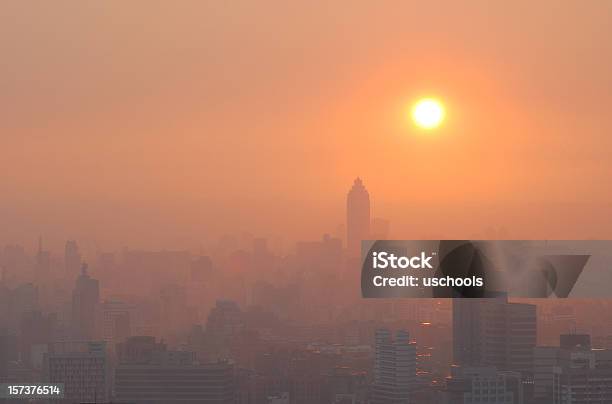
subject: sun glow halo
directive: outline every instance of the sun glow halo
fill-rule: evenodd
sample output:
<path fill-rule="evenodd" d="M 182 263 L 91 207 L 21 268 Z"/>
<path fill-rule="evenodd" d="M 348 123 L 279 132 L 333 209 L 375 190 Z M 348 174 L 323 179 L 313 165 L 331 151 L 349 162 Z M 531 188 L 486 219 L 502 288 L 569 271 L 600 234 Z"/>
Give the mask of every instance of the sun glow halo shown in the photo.
<path fill-rule="evenodd" d="M 412 119 L 417 126 L 424 129 L 432 129 L 438 127 L 442 122 L 444 118 L 445 112 L 443 105 L 438 100 L 431 98 L 425 98 L 418 101 L 414 106 L 412 110 Z"/>

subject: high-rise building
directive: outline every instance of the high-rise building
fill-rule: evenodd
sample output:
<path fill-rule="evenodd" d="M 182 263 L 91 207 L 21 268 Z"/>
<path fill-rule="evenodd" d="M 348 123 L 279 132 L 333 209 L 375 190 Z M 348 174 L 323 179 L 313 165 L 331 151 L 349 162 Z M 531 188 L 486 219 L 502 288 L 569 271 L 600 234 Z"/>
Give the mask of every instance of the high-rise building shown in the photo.
<path fill-rule="evenodd" d="M 17 335 L 12 333 L 7 329 L 0 327 L 0 380 L 6 381 L 9 371 L 9 362 L 17 363 L 19 356 L 19 341 Z"/>
<path fill-rule="evenodd" d="M 66 342 L 53 344 L 50 353 L 46 354 L 47 378 L 50 383 L 64 384 L 64 398 L 62 402 L 71 403 L 79 402 L 84 403 L 105 402 L 108 398 L 109 389 L 108 376 L 108 363 L 103 342 Z"/>
<path fill-rule="evenodd" d="M 372 388 L 371 404 L 410 404 L 410 396 L 415 387 L 416 379 L 416 344 L 410 342 L 408 332 L 401 330 L 396 333 L 395 339 L 393 339 L 389 330 L 385 329 L 376 330 L 375 344 L 374 382 Z"/>
<path fill-rule="evenodd" d="M 520 372 L 503 371 L 499 371 L 494 367 L 453 367 L 451 370 L 451 376 L 446 379 L 446 389 L 442 392 L 440 402 L 447 404 L 466 404 L 489 403 L 520 404 L 525 403 L 522 379 Z"/>
<path fill-rule="evenodd" d="M 193 402 L 215 404 L 234 403 L 235 389 L 234 366 L 226 362 L 199 364 L 195 361 L 195 353 L 187 351 L 168 351 L 164 343 L 156 343 L 154 337 L 131 337 L 124 343 L 118 345 L 119 363 L 115 371 L 115 402 L 144 403 L 151 403 L 158 402 L 162 403 Z"/>
<path fill-rule="evenodd" d="M 330 397 L 333 404 L 341 404 L 346 403 L 353 404 L 366 402 L 368 380 L 367 372 L 355 370 L 347 366 L 339 366 L 332 369 L 327 376 L 327 382 L 329 387 Z"/>
<path fill-rule="evenodd" d="M 552 404 L 579 404 L 602 403 L 612 403 L 612 368 L 608 367 L 585 366 L 577 368 L 564 367 L 555 369 L 555 373 L 557 373 L 559 378 L 559 395 L 553 398 Z"/>
<path fill-rule="evenodd" d="M 75 240 L 68 240 L 65 245 L 64 260 L 66 275 L 69 279 L 73 278 L 78 275 L 82 263 L 78 245 Z"/>
<path fill-rule="evenodd" d="M 95 326 L 96 322 L 97 311 L 99 300 L 99 281 L 90 277 L 87 271 L 87 265 L 83 263 L 81 275 L 77 279 L 75 287 L 72 296 L 72 324 L 75 337 L 82 339 L 90 340 L 94 338 L 96 330 Z"/>
<path fill-rule="evenodd" d="M 528 375 L 532 373 L 533 363 L 533 349 L 537 343 L 537 308 L 535 305 L 518 303 L 507 303 L 506 308 L 507 344 L 505 355 L 506 363 L 504 370 L 520 372 L 524 375 Z"/>
<path fill-rule="evenodd" d="M 370 225 L 371 221 L 370 216 L 371 215 L 369 194 L 360 178 L 356 178 L 352 187 L 348 193 L 347 198 L 347 248 L 350 256 L 355 257 L 359 256 L 361 251 L 361 241 L 369 239 L 370 235 Z"/>
<path fill-rule="evenodd" d="M 590 335 L 578 334 L 560 335 L 560 346 L 540 346 L 535 348 L 534 359 L 534 396 L 536 403 L 544 402 L 556 404 L 577 404 L 598 402 L 605 403 L 612 402 L 612 350 L 600 349 L 591 349 Z"/>
<path fill-rule="evenodd" d="M 500 370 L 509 371 L 516 371 L 526 374 L 532 373 L 533 350 L 536 345 L 536 306 L 527 304 L 511 303 L 504 297 L 493 299 L 454 299 L 453 304 L 453 355 L 455 364 L 464 367 L 472 367 L 493 366 Z"/>
<path fill-rule="evenodd" d="M 40 345 L 45 346 L 53 340 L 56 323 L 56 316 L 51 314 L 47 315 L 38 310 L 22 312 L 20 326 L 20 336 L 19 340 L 21 361 L 28 367 L 33 368 L 35 362 L 33 353 L 35 346 Z"/>
<path fill-rule="evenodd" d="M 6 326 L 8 329 L 16 332 L 19 331 L 22 314 L 28 312 L 39 310 L 39 292 L 38 287 L 31 283 L 24 283 L 11 290 L 9 289 L 5 289 L 6 294 L 0 296 L 0 304 L 4 307 L 0 307 L 0 316 L 5 318 L 5 320 L 2 326 Z"/>
<path fill-rule="evenodd" d="M 115 344 L 122 341 L 131 335 L 131 315 L 134 309 L 131 305 L 121 301 L 112 299 L 104 301 L 101 305 L 102 319 L 102 338 L 113 348 Z"/>
<path fill-rule="evenodd" d="M 534 348 L 534 366 L 533 370 L 534 384 L 534 397 L 537 401 L 546 402 L 554 402 L 553 397 L 559 395 L 559 375 L 555 370 L 561 362 L 561 351 L 559 347 L 551 346 L 539 346 Z"/>

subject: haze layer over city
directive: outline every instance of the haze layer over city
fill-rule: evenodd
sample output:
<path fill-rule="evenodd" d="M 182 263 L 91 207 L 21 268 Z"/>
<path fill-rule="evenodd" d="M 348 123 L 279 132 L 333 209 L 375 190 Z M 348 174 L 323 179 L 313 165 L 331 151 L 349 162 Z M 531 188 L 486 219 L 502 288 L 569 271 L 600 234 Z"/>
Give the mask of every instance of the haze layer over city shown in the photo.
<path fill-rule="evenodd" d="M 291 243 L 333 232 L 342 222 L 345 190 L 356 176 L 363 177 L 372 193 L 374 214 L 390 219 L 395 238 L 421 238 L 428 235 L 463 238 L 492 226 L 505 226 L 513 238 L 611 238 L 600 217 L 610 216 L 610 145 L 611 49 L 610 4 L 604 0 L 585 3 L 548 1 L 497 3 L 487 1 L 374 3 L 359 0 L 348 4 L 268 2 L 264 5 L 186 1 L 176 4 L 158 1 L 86 3 L 56 2 L 34 6 L 19 1 L 2 4 L 0 40 L 2 45 L 0 143 L 3 192 L 0 242 L 22 244 L 32 251 L 40 233 L 54 250 L 61 251 L 66 239 L 80 239 L 83 252 L 126 247 L 198 249 L 203 242 L 243 232 L 266 237 L 279 236 Z M 432 136 L 422 136 L 406 116 L 413 101 L 426 96 L 440 97 L 447 107 L 446 123 Z"/>

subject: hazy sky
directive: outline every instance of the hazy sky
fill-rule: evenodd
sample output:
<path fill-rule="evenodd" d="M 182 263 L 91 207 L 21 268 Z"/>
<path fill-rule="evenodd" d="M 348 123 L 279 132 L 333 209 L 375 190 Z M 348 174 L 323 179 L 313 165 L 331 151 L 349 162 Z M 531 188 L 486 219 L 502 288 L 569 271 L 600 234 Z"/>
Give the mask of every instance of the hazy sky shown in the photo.
<path fill-rule="evenodd" d="M 514 237 L 612 237 L 605 223 L 610 218 L 612 159 L 612 2 L 606 0 L 540 1 L 182 1 L 27 2 L 16 0 L 0 4 L 0 242 L 22 242 L 30 248 L 39 233 L 60 247 L 66 238 L 86 239 L 101 246 L 191 247 L 220 234 L 247 230 L 260 235 L 284 234 L 288 238 L 314 238 L 343 222 L 345 196 L 355 176 L 361 176 L 373 197 L 374 214 L 391 220 L 394 237 L 407 238 L 422 234 L 468 237 L 488 226 L 506 226 Z M 407 108 L 420 96 L 435 95 L 445 102 L 448 113 L 444 128 L 426 135 L 415 130 L 407 118 Z"/>

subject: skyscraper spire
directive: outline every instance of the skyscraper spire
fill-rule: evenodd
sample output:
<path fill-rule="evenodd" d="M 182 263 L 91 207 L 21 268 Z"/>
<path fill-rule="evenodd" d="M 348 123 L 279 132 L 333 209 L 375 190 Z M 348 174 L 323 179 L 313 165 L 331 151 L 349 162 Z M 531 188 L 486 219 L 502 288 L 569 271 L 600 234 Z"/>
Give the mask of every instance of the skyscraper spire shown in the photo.
<path fill-rule="evenodd" d="M 369 194 L 362 181 L 358 176 L 354 181 L 354 183 L 347 196 L 347 248 L 350 256 L 355 257 L 360 256 L 361 244 L 361 240 L 367 240 L 370 236 L 370 205 Z"/>

